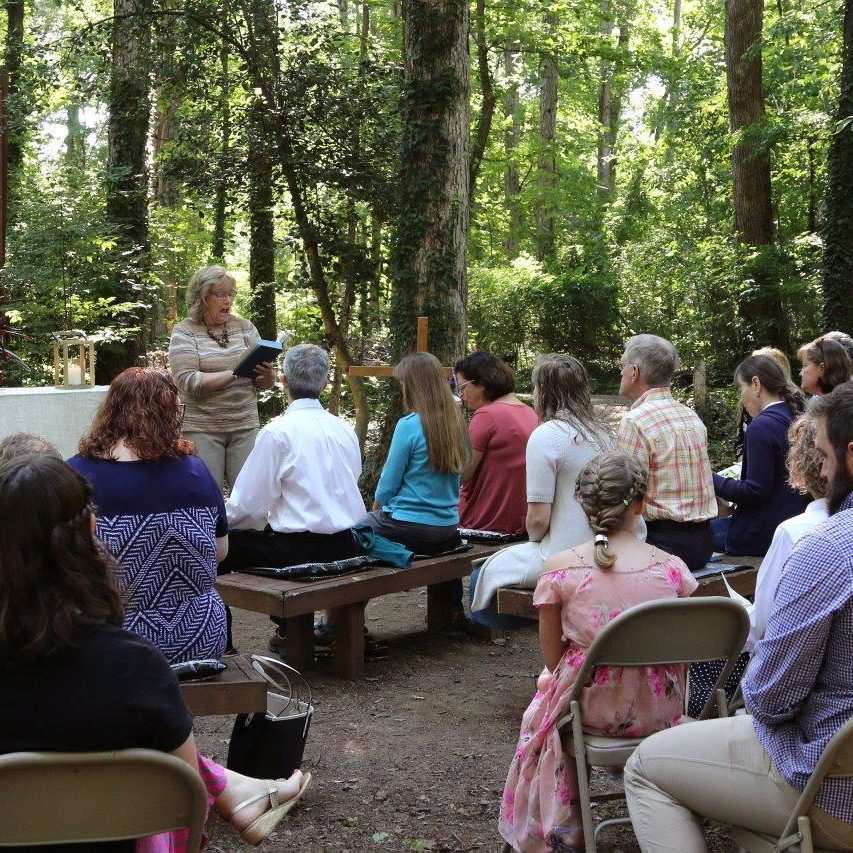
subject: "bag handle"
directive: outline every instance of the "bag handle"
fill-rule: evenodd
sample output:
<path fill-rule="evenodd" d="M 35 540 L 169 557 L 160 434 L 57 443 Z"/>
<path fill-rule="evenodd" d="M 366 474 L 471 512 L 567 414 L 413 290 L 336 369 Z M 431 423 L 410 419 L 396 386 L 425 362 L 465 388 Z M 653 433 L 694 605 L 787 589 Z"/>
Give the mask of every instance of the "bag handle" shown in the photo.
<path fill-rule="evenodd" d="M 278 691 L 287 695 L 288 703 L 301 702 L 299 689 L 294 689 L 293 676 L 304 685 L 307 692 L 307 705 L 312 706 L 312 693 L 309 682 L 298 670 L 281 660 L 267 656 L 251 655 L 251 666 L 265 679 L 267 683 Z"/>

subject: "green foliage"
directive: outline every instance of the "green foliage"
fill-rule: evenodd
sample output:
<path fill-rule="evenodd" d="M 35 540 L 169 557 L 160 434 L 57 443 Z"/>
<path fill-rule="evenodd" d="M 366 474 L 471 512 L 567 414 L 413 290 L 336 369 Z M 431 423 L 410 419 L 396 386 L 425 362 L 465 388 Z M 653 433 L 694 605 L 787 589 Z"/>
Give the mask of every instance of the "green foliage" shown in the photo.
<path fill-rule="evenodd" d="M 763 45 L 767 122 L 742 132 L 771 156 L 776 242 L 774 249 L 751 253 L 738 246 L 732 235 L 731 154 L 720 7 L 709 0 L 686 3 L 675 50 L 667 11 L 649 0 L 635 2 L 497 0 L 486 5 L 486 37 L 497 106 L 477 185 L 469 232 L 469 343 L 515 358 L 522 372 L 541 351 L 569 351 L 586 360 L 601 389 L 607 388 L 623 336 L 649 330 L 671 337 L 688 367 L 705 360 L 712 387 L 728 386 L 733 366 L 760 340 L 747 339 L 737 305 L 756 284 L 770 280 L 778 288 L 795 344 L 814 335 L 849 305 L 849 237 L 850 107 L 839 109 L 840 15 L 836 3 L 766 5 Z M 164 189 L 148 207 L 152 278 L 134 279 L 130 256 L 120 253 L 104 212 L 105 106 L 110 92 L 112 5 L 104 0 L 35 0 L 27 6 L 21 85 L 13 105 L 25 161 L 13 178 L 7 268 L 12 324 L 37 336 L 12 347 L 37 369 L 36 380 L 10 366 L 7 381 L 42 381 L 49 356 L 46 332 L 70 325 L 110 339 L 135 336 L 140 304 L 163 305 L 161 281 L 176 286 L 180 308 L 185 283 L 194 270 L 209 262 L 216 192 L 226 186 L 227 263 L 239 272 L 241 313 L 249 311 L 246 174 L 259 143 L 279 144 L 283 125 L 290 131 L 291 159 L 328 280 L 332 308 L 339 319 L 347 313 L 350 344 L 357 356 L 387 344 L 391 279 L 398 283 L 397 322 L 414 323 L 410 270 L 413 249 L 432 217 L 427 201 L 447 151 L 419 148 L 459 82 L 448 77 L 402 79 L 402 23 L 395 4 L 371 0 L 365 6 L 327 2 L 276 3 L 278 54 L 273 64 L 251 40 L 247 24 L 261 0 L 214 4 L 207 0 L 160 8 L 152 26 L 152 94 L 157 115 L 172 116 L 152 167 L 152 186 Z M 323 340 L 325 333 L 276 147 L 274 222 L 278 322 L 301 339 Z M 613 192 L 605 195 L 596 184 L 600 78 L 608 68 L 622 95 Z M 553 183 L 538 181 L 541 59 L 555 54 L 560 72 Z M 413 6 L 422 34 L 411 43 L 423 63 L 446 49 L 434 3 Z M 537 208 L 543 205 L 553 213 L 555 249 L 542 263 L 535 262 Z M 259 123 L 248 119 L 257 103 L 261 58 L 277 99 Z M 472 51 L 472 127 L 481 106 L 479 69 Z M 77 148 L 65 141 L 73 107 L 80 108 Z M 372 406 L 387 398 L 387 383 L 367 383 Z M 433 257 L 433 274 L 448 274 L 456 257 Z M 840 284 L 825 302 L 820 266 Z M 718 407 L 720 442 L 727 437 L 728 399 Z M 145 314 L 162 341 L 162 310 Z M 445 303 L 426 305 L 440 330 Z M 505 180 L 514 168 L 520 190 L 509 198 Z M 229 152 L 223 152 L 225 107 L 230 117 Z M 362 44 L 360 15 L 365 7 L 371 20 Z M 221 66 L 223 34 L 228 44 L 227 81 Z M 517 92 L 515 112 L 504 115 L 506 97 Z M 831 178 L 827 166 L 830 143 L 838 150 Z M 619 40 L 622 25 L 631 27 L 627 42 Z M 391 233 L 400 235 L 392 258 Z M 505 50 L 515 55 L 508 73 Z"/>

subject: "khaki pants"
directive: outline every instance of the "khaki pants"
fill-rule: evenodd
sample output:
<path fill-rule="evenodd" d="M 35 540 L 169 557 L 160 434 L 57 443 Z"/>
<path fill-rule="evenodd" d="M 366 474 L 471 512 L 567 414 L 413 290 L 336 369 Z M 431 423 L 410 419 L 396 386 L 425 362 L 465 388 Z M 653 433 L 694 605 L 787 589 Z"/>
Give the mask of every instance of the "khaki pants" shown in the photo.
<path fill-rule="evenodd" d="M 722 823 L 744 827 L 779 837 L 799 797 L 799 793 L 781 777 L 757 739 L 749 716 L 742 715 L 730 718 L 685 724 L 656 734 L 644 740 L 625 767 L 625 787 L 631 819 L 642 851 L 677 851 L 681 853 L 698 853 L 706 850 L 701 819 L 707 817 Z M 815 807 L 810 813 L 815 846 L 840 850 L 853 848 L 853 827 Z"/>
<path fill-rule="evenodd" d="M 255 439 L 258 431 L 256 427 L 250 429 L 224 433 L 184 432 L 185 437 L 192 441 L 196 448 L 196 455 L 204 461 L 220 489 L 224 485 L 231 490 L 242 467 L 254 446 Z"/>

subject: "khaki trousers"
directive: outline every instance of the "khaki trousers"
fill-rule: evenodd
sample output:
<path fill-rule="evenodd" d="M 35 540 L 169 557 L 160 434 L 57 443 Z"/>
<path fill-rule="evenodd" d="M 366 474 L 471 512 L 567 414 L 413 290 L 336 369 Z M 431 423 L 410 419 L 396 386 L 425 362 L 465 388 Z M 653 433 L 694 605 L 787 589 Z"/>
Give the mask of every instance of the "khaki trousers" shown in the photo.
<path fill-rule="evenodd" d="M 625 787 L 631 819 L 642 851 L 677 851 L 681 853 L 698 853 L 707 850 L 702 827 L 702 817 L 779 837 L 799 797 L 799 792 L 789 785 L 775 768 L 755 735 L 751 716 L 741 715 L 729 718 L 691 723 L 665 730 L 645 739 L 625 767 Z M 853 848 L 853 827 L 814 807 L 810 813 L 815 846 L 840 850 Z"/>
<path fill-rule="evenodd" d="M 257 434 L 257 427 L 244 430 L 224 433 L 213 433 L 189 431 L 184 432 L 184 436 L 194 442 L 196 449 L 196 455 L 204 461 L 216 482 L 222 488 L 224 484 L 229 490 L 233 489 L 236 478 L 253 448 Z"/>

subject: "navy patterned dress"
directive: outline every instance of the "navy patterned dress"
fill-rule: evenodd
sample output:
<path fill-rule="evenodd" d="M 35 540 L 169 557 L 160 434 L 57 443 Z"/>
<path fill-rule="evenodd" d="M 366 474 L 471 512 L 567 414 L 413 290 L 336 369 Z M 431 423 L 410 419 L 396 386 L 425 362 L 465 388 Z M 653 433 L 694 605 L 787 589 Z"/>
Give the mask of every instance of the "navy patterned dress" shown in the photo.
<path fill-rule="evenodd" d="M 214 586 L 216 578 L 216 538 L 227 534 L 227 519 L 222 495 L 204 463 L 194 455 L 160 461 L 125 462 L 89 459 L 76 455 L 67 462 L 92 484 L 97 514 L 97 535 L 121 564 L 117 583 L 126 609 L 124 628 L 148 639 L 159 648 L 170 663 L 221 656 L 226 646 L 226 610 Z"/>

